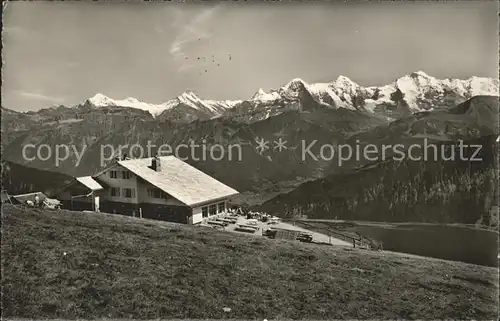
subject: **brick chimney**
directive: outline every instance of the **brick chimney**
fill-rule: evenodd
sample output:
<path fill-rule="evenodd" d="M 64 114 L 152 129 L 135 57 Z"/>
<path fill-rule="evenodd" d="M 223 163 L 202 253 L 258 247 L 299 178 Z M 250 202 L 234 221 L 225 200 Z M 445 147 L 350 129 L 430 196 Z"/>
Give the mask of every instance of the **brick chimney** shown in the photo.
<path fill-rule="evenodd" d="M 152 159 L 151 167 L 154 171 L 159 172 L 161 172 L 161 161 L 158 155 L 155 155 Z"/>

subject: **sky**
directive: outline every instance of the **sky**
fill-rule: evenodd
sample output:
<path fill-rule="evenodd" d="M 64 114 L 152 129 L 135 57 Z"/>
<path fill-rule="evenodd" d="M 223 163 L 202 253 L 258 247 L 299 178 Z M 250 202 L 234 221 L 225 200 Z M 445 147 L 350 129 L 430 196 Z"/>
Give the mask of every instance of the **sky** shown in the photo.
<path fill-rule="evenodd" d="M 132 97 L 151 103 L 161 103 L 174 98 L 189 89 L 203 99 L 249 99 L 260 87 L 266 91 L 283 86 L 293 78 L 300 78 L 310 83 L 334 81 L 341 74 L 362 85 L 384 85 L 412 71 L 421 70 L 437 78 L 467 78 L 471 76 L 498 77 L 498 6 L 496 1 L 398 2 L 276 3 L 243 3 L 213 2 L 209 3 L 67 2 L 18 2 L 10 2 L 5 8 L 3 18 L 2 106 L 19 111 L 35 110 L 56 105 L 74 106 L 99 92 L 116 100 Z"/>

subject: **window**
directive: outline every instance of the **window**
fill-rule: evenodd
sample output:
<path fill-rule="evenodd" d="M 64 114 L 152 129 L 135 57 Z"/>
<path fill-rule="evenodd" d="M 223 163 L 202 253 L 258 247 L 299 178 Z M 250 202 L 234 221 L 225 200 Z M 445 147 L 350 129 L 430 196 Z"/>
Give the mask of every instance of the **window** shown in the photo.
<path fill-rule="evenodd" d="M 222 202 L 218 204 L 218 212 L 221 213 L 225 211 L 225 204 L 226 203 Z"/>
<path fill-rule="evenodd" d="M 124 197 L 128 198 L 132 198 L 135 197 L 135 189 L 129 188 L 124 188 Z"/>
<path fill-rule="evenodd" d="M 209 206 L 209 211 L 210 215 L 216 215 L 217 213 L 217 208 L 216 204 L 213 204 Z"/>
<path fill-rule="evenodd" d="M 148 196 L 151 197 L 161 199 L 167 199 L 168 197 L 168 195 L 164 192 L 161 190 L 157 188 L 149 188 L 148 191 Z"/>
<path fill-rule="evenodd" d="M 119 197 L 120 195 L 120 188 L 112 187 L 111 186 L 110 192 L 110 196 L 115 197 Z"/>
<path fill-rule="evenodd" d="M 111 171 L 109 172 L 110 174 L 110 178 L 115 178 L 116 180 L 117 176 L 117 171 Z"/>
<path fill-rule="evenodd" d="M 202 207 L 202 217 L 204 218 L 208 217 L 208 206 L 204 206 L 206 207 Z"/>
<path fill-rule="evenodd" d="M 125 179 L 130 179 L 131 177 L 131 173 L 128 171 L 122 171 L 122 178 Z"/>

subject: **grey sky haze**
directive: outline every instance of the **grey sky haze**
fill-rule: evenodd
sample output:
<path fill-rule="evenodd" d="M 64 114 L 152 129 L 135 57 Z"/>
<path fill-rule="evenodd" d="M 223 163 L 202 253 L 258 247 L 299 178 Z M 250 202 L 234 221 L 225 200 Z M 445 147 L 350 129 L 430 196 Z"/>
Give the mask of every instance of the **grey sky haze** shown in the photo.
<path fill-rule="evenodd" d="M 301 78 L 308 82 L 332 81 L 342 74 L 363 85 L 386 84 L 407 73 L 420 70 L 438 78 L 479 76 L 498 77 L 498 6 L 496 1 L 422 2 L 412 3 L 368 2 L 290 4 L 284 3 L 239 4 L 216 2 L 205 4 L 88 2 L 10 2 L 4 12 L 2 106 L 21 111 L 34 110 L 60 104 L 74 105 L 99 92 L 116 99 L 131 97 L 153 103 L 160 103 L 176 97 L 186 90 L 192 90 L 204 99 L 248 99 L 261 87 L 266 91 L 283 85 L 293 78 Z"/>

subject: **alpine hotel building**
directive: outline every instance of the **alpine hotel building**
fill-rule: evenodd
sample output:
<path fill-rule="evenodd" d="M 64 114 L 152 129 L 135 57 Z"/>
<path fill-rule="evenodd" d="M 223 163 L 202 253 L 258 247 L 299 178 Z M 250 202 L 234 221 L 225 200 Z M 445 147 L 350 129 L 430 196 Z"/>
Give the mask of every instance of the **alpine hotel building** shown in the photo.
<path fill-rule="evenodd" d="M 190 224 L 196 224 L 225 211 L 227 207 L 227 201 L 229 197 L 238 194 L 238 192 L 174 156 L 156 157 L 151 158 L 118 160 L 103 171 L 93 176 L 79 177 L 59 193 L 57 197 L 62 203 L 64 208 L 76 210 L 89 210 L 99 212 L 113 213 L 145 218 Z"/>

